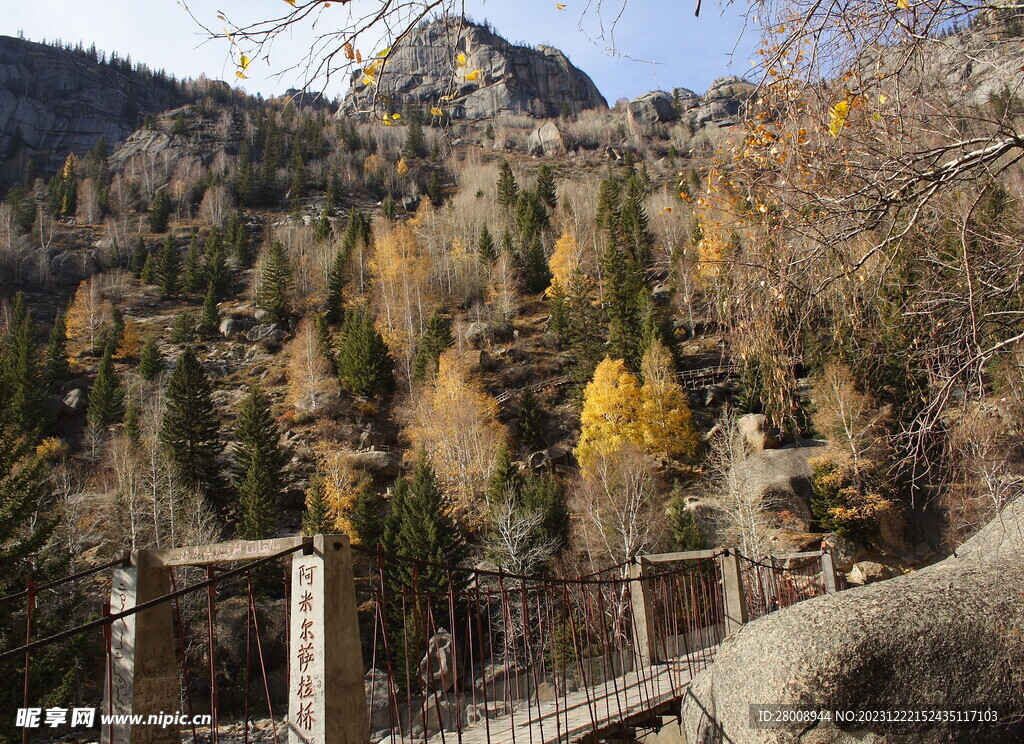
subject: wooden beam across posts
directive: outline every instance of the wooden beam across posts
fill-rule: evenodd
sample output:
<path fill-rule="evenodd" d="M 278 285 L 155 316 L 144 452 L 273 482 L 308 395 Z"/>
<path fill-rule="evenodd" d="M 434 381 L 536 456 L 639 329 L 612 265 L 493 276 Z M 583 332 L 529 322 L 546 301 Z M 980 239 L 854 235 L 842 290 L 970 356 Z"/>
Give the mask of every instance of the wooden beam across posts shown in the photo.
<path fill-rule="evenodd" d="M 149 716 L 173 715 L 180 707 L 178 668 L 175 656 L 171 604 L 165 602 L 120 619 L 110 626 L 111 657 L 106 671 L 103 712 L 107 714 L 130 714 L 143 716 L 141 725 L 124 724 L 103 726 L 101 732 L 102 744 L 180 744 L 179 727 L 158 717 L 156 725 L 148 721 Z M 110 611 L 116 615 L 170 592 L 168 572 L 162 568 L 146 567 L 148 550 L 132 553 L 131 567 L 115 569 L 112 581 Z"/>
<path fill-rule="evenodd" d="M 742 578 L 737 551 L 732 548 L 719 555 L 717 560 L 722 581 L 724 600 L 726 634 L 730 635 L 740 629 L 747 621 L 747 612 L 743 588 Z"/>
<path fill-rule="evenodd" d="M 643 559 L 648 562 L 652 563 L 667 562 L 675 562 L 688 560 L 712 558 L 718 555 L 722 551 L 718 549 L 707 549 L 702 550 L 644 555 Z"/>
<path fill-rule="evenodd" d="M 649 666 L 659 661 L 658 644 L 653 605 L 648 578 L 646 555 L 636 558 L 630 566 L 630 587 L 632 616 L 638 668 Z"/>
<path fill-rule="evenodd" d="M 363 677 L 363 667 L 350 544 L 347 535 L 319 535 L 313 538 L 312 551 L 293 554 L 292 571 L 289 642 L 289 744 L 367 744 L 369 740 L 369 725 Z"/>
<path fill-rule="evenodd" d="M 191 566 L 205 565 L 226 562 L 266 558 L 306 543 L 312 544 L 313 538 L 300 536 L 251 541 L 234 541 L 190 547 L 143 551 L 146 567 Z"/>

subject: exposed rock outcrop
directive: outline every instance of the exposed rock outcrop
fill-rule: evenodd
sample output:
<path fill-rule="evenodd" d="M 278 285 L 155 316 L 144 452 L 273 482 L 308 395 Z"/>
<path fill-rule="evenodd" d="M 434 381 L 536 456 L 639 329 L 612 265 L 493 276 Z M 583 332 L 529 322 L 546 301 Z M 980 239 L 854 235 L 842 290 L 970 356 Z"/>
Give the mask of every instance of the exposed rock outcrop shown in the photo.
<path fill-rule="evenodd" d="M 21 144 L 40 158 L 47 169 L 57 169 L 69 152 L 83 153 L 93 148 L 101 136 L 112 145 L 128 136 L 136 126 L 136 119 L 146 114 L 174 107 L 184 102 L 184 97 L 170 85 L 146 84 L 107 65 L 100 64 L 78 54 L 21 39 L 0 36 L 0 153 L 7 152 Z"/>
<path fill-rule="evenodd" d="M 559 115 L 564 107 L 574 114 L 586 109 L 608 106 L 606 101 L 586 74 L 574 66 L 560 50 L 545 46 L 534 48 L 510 44 L 488 28 L 459 19 L 440 19 L 420 26 L 391 51 L 374 84 L 364 84 L 364 72 L 357 71 L 339 112 L 348 115 L 372 115 L 375 100 L 388 100 L 399 106 L 409 104 L 427 107 L 440 106 L 453 118 L 484 119 L 503 111 L 548 118 Z M 460 67 L 457 56 L 465 54 L 466 64 Z"/>
<path fill-rule="evenodd" d="M 671 93 L 659 90 L 644 94 L 630 101 L 626 108 L 631 125 L 642 127 L 660 123 L 679 121 L 695 129 L 709 123 L 723 126 L 736 123 L 743 112 L 744 107 L 757 88 L 754 84 L 735 76 L 725 76 L 715 80 L 703 96 L 685 88 L 674 88 Z"/>
<path fill-rule="evenodd" d="M 688 743 L 708 744 L 727 741 L 739 744 L 851 744 L 855 742 L 1004 742 L 1024 740 L 1024 645 L 1020 640 L 1024 622 L 1024 574 L 1019 570 L 1024 554 L 1024 498 L 1018 498 L 953 556 L 920 571 L 870 585 L 812 599 L 748 624 L 722 646 L 713 665 L 695 678 L 682 710 Z M 999 725 L 977 722 L 890 724 L 865 722 L 839 727 L 834 721 L 779 727 L 752 728 L 750 703 L 795 704 L 813 709 L 864 710 L 918 709 L 924 706 L 999 708 Z"/>

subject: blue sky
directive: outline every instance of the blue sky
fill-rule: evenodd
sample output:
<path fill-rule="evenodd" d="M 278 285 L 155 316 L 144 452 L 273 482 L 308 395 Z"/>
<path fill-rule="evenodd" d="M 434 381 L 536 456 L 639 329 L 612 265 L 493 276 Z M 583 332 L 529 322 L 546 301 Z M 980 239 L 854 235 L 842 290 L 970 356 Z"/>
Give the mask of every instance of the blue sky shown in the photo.
<path fill-rule="evenodd" d="M 653 0 L 589 0 L 566 0 L 566 10 L 557 10 L 554 0 L 465 0 L 465 11 L 476 20 L 489 19 L 500 34 L 511 41 L 556 46 L 591 77 L 611 104 L 619 97 L 632 97 L 653 89 L 681 86 L 703 91 L 714 78 L 727 74 L 745 75 L 751 68 L 750 57 L 756 41 L 750 29 L 741 36 L 743 21 L 735 4 L 725 9 L 705 1 L 699 18 L 694 18 L 692 0 L 672 2 Z M 80 40 L 171 72 L 182 78 L 201 75 L 235 82 L 227 41 L 210 41 L 176 0 L 36 0 L 10 4 L 0 18 L 0 33 L 13 36 L 22 30 L 28 39 Z M 268 63 L 261 59 L 253 62 L 244 85 L 249 92 L 273 95 L 306 82 L 301 72 L 273 75 L 302 60 L 315 32 L 303 26 L 276 40 Z M 219 10 L 236 23 L 272 17 L 289 9 L 282 0 L 187 0 L 195 16 L 213 28 L 220 28 Z M 598 37 L 602 20 L 606 29 L 617 15 L 613 53 Z M 348 78 L 339 75 L 327 87 L 328 98 L 343 94 Z M 348 6 L 335 5 L 321 17 L 321 30 L 334 19 L 328 13 L 348 14 Z M 356 7 L 372 7 L 372 0 L 353 0 Z M 367 39 L 367 46 L 376 46 L 377 39 Z"/>

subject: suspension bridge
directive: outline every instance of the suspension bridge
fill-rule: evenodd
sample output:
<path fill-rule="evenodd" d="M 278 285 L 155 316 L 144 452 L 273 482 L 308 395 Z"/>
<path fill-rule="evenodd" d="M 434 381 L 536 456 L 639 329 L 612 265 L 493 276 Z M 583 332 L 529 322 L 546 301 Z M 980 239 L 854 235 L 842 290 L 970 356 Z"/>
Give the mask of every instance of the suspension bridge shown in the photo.
<path fill-rule="evenodd" d="M 137 719 L 102 719 L 100 735 L 104 744 L 217 744 L 229 719 L 241 720 L 245 744 L 257 738 L 249 721 L 269 717 L 274 744 L 284 723 L 290 744 L 542 744 L 627 738 L 634 727 L 649 727 L 676 711 L 692 676 L 713 662 L 721 642 L 748 620 L 839 588 L 829 553 L 818 551 L 755 559 L 730 549 L 649 555 L 584 576 L 528 576 L 429 562 L 352 547 L 346 535 L 322 535 L 139 552 L 0 599 L 0 603 L 22 603 L 26 643 L 0 652 L 0 662 L 21 662 L 27 709 L 34 651 L 75 639 L 88 641 L 94 664 L 81 670 L 102 680 L 102 714 Z M 33 619 L 51 594 L 81 583 L 94 589 L 102 576 L 109 580 L 109 597 L 99 618 L 45 637 L 33 638 Z M 231 675 L 244 689 L 225 704 L 224 634 L 245 637 L 244 657 Z M 244 603 L 244 619 L 230 627 L 217 621 L 220 603 Z M 190 725 L 146 725 L 149 715 L 186 712 Z M 196 710 L 210 714 L 209 726 L 194 725 Z M 257 601 L 276 585 L 281 601 Z"/>

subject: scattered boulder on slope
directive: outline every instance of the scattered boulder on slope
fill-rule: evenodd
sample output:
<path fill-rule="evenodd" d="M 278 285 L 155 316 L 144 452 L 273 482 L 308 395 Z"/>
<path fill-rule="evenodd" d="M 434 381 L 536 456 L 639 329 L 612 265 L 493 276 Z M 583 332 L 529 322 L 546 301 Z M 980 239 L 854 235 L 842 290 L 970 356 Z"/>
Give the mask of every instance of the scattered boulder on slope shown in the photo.
<path fill-rule="evenodd" d="M 695 678 L 681 709 L 688 744 L 855 744 L 969 742 L 974 743 L 1024 741 L 1024 642 L 1020 641 L 1024 630 L 1024 498 L 1016 498 L 992 522 L 948 559 L 911 574 L 803 602 L 750 623 L 723 644 L 713 665 Z M 750 705 L 755 704 L 796 704 L 810 709 L 859 710 L 919 709 L 924 706 L 999 708 L 999 723 L 911 723 L 898 725 L 870 722 L 839 725 L 834 721 L 753 729 Z"/>

